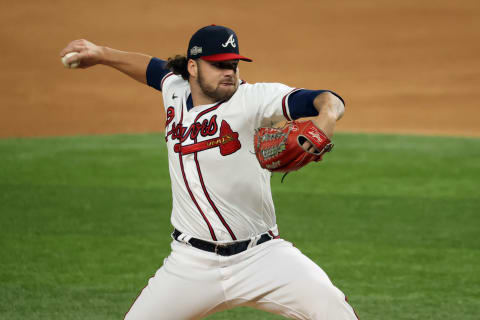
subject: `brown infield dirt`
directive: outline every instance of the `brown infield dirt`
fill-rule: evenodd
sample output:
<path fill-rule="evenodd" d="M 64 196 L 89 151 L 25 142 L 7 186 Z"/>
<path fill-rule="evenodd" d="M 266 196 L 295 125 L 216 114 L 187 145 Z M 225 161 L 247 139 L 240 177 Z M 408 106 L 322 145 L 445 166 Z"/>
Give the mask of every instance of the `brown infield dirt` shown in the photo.
<path fill-rule="evenodd" d="M 103 1 L 26 1 L 2 1 L 0 8 L 1 29 L 0 90 L 0 137 L 46 136 L 115 133 L 156 132 L 164 130 L 164 116 L 161 93 L 134 81 L 114 70 L 101 66 L 85 70 L 68 70 L 60 62 L 59 51 L 73 39 L 84 38 L 95 43 L 127 51 L 137 51 L 163 58 L 179 53 L 184 53 L 191 34 L 199 28 L 212 23 L 229 26 L 238 32 L 241 54 L 255 59 L 253 63 L 240 63 L 242 78 L 249 82 L 281 82 L 294 87 L 335 90 L 345 98 L 347 106 L 345 117 L 338 123 L 338 131 L 361 132 L 408 133 L 438 135 L 480 136 L 480 0 L 452 1 L 438 0 L 400 1 L 150 1 L 107 0 Z"/>

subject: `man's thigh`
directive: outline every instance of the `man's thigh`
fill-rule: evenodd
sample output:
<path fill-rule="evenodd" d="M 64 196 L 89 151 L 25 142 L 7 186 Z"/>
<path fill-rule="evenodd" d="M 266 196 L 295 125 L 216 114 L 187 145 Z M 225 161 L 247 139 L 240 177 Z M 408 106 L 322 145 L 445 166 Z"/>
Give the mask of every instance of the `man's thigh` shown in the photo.
<path fill-rule="evenodd" d="M 217 269 L 208 266 L 215 261 L 205 261 L 195 255 L 195 250 L 179 243 L 172 243 L 172 253 L 164 262 L 164 264 L 149 281 L 126 315 L 124 320 L 153 320 L 164 319 L 175 320 L 198 319 L 215 309 L 219 309 L 224 301 L 224 295 L 220 283 Z"/>
<path fill-rule="evenodd" d="M 246 305 L 294 319 L 351 320 L 357 319 L 353 310 L 346 301 L 345 296 L 339 289 L 334 286 L 324 271 L 316 264 L 288 242 L 280 239 L 264 244 L 265 248 L 254 257 L 236 265 L 226 290 L 228 298 L 236 301 L 238 305 Z"/>

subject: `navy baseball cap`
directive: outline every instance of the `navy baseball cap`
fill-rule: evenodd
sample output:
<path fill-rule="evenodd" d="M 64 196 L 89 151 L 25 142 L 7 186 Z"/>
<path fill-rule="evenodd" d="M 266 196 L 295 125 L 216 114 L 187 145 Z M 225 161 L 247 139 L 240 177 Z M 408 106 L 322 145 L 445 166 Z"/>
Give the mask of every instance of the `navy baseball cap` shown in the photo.
<path fill-rule="evenodd" d="M 210 25 L 200 29 L 191 37 L 188 48 L 187 55 L 187 59 L 195 59 L 200 58 L 206 61 L 244 60 L 243 61 L 251 62 L 252 60 L 239 54 L 239 50 L 238 39 L 234 31 L 224 26 Z"/>

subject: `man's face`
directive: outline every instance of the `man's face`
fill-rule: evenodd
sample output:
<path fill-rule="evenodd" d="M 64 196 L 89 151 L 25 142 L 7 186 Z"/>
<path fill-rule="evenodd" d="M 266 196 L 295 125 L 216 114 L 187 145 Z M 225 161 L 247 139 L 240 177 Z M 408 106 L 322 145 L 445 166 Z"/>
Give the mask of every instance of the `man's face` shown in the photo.
<path fill-rule="evenodd" d="M 232 60 L 217 62 L 209 62 L 198 58 L 198 73 L 197 82 L 205 95 L 218 101 L 230 99 L 236 91 L 239 85 L 238 70 L 238 60 Z"/>

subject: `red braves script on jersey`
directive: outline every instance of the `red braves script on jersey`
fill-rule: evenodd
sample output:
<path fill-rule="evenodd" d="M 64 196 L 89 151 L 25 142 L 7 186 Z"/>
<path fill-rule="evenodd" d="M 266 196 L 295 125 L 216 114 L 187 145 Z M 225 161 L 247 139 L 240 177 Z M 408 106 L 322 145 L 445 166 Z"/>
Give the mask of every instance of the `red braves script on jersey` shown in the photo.
<path fill-rule="evenodd" d="M 202 123 L 198 122 L 191 124 L 189 128 L 183 127 L 180 123 L 177 125 L 173 122 L 171 130 L 167 132 L 166 137 L 167 143 L 169 135 L 174 140 L 179 140 L 179 142 L 174 145 L 174 151 L 184 155 L 205 150 L 210 148 L 219 147 L 221 156 L 225 156 L 235 152 L 241 148 L 241 144 L 238 139 L 238 132 L 233 132 L 227 121 L 222 120 L 219 137 L 206 140 L 188 145 L 181 145 L 188 137 L 191 140 L 196 141 L 199 134 L 203 137 L 212 136 L 217 133 L 218 127 L 216 120 L 218 116 L 214 115 L 209 120 L 204 119 Z M 167 110 L 167 117 L 166 128 L 169 124 L 173 119 L 174 113 L 174 108 L 170 106 Z"/>

